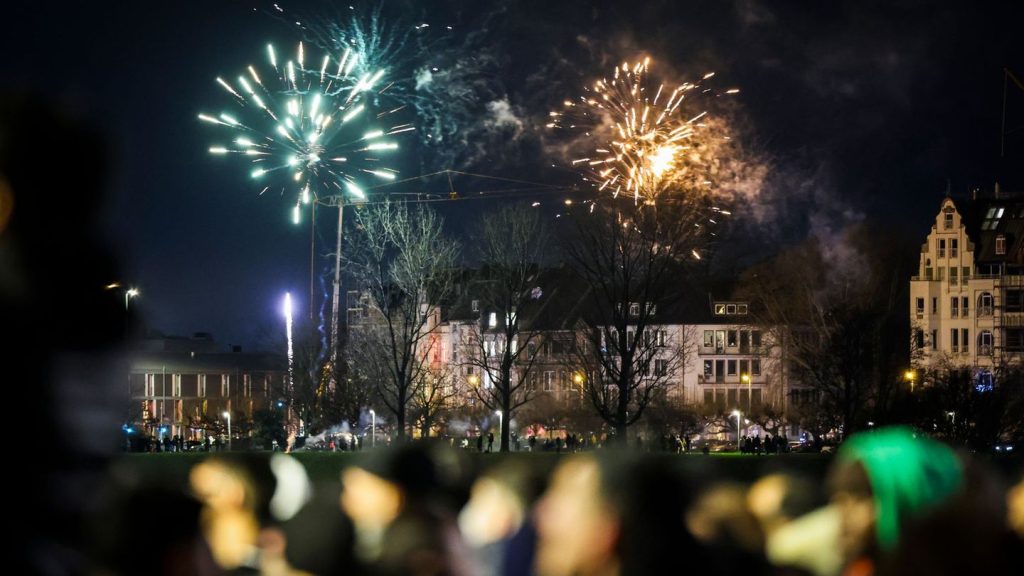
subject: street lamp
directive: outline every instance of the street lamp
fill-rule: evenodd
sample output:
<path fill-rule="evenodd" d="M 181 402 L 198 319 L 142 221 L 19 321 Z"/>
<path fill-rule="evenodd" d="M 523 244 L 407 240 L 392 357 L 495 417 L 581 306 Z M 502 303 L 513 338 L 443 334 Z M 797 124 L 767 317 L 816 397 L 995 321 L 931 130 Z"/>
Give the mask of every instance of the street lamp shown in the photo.
<path fill-rule="evenodd" d="M 914 388 L 916 376 L 916 372 L 913 370 L 906 370 L 904 373 L 904 378 L 908 383 L 909 381 L 910 389 L 911 394 L 914 392 Z"/>
<path fill-rule="evenodd" d="M 375 447 L 375 412 L 372 408 L 370 411 L 371 419 L 371 447 Z"/>
<path fill-rule="evenodd" d="M 741 416 L 741 412 L 738 410 L 733 410 L 731 415 L 736 417 L 737 421 L 737 451 L 740 452 L 740 446 Z"/>
<path fill-rule="evenodd" d="M 227 422 L 228 448 L 229 452 L 232 447 L 232 440 L 231 419 L 231 415 L 229 411 L 225 411 L 221 414 L 226 418 Z"/>
<path fill-rule="evenodd" d="M 502 427 L 503 423 L 503 412 L 500 410 L 496 410 L 495 413 L 499 419 L 499 442 L 498 451 L 501 452 Z"/>
<path fill-rule="evenodd" d="M 132 287 L 134 288 L 128 289 L 125 293 L 125 308 L 127 312 L 130 298 L 133 298 L 139 295 L 139 289 Z"/>

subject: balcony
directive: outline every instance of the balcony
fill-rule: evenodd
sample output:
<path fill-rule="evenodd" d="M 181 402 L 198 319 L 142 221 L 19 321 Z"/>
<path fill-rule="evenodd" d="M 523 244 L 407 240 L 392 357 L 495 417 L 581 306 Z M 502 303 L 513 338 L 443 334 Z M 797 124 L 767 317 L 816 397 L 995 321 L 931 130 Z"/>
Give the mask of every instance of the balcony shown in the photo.
<path fill-rule="evenodd" d="M 1024 312 L 1014 311 L 1016 312 L 1006 312 L 1001 319 L 1001 325 L 1004 327 L 1008 327 L 1015 328 L 1024 327 Z"/>

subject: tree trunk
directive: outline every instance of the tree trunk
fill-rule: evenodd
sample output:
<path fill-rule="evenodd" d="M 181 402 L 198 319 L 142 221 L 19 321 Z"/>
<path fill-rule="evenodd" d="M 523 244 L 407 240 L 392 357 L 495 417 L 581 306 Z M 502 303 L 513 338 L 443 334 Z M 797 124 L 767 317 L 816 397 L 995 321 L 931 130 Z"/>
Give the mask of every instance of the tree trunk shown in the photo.
<path fill-rule="evenodd" d="M 614 427 L 616 434 L 617 440 L 623 447 L 628 445 L 627 433 L 628 429 L 628 422 L 629 386 L 628 379 L 625 383 L 620 382 L 618 388 L 618 402 L 616 408 Z"/>

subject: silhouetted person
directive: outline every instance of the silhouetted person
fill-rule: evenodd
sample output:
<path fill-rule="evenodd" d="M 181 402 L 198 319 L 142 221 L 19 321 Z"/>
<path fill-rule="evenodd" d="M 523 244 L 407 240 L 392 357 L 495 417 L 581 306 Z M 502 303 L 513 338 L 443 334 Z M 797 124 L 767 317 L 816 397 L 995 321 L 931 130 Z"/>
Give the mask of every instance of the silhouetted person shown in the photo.
<path fill-rule="evenodd" d="M 129 324 L 122 293 L 105 287 L 120 279 L 98 225 L 107 165 L 103 143 L 92 132 L 36 99 L 0 94 L 0 329 L 3 333 L 5 373 L 17 376 L 18 385 L 8 387 L 6 401 L 32 429 L 37 446 L 44 447 L 47 457 L 16 465 L 18 483 L 29 488 L 29 499 L 19 502 L 31 512 L 21 515 L 6 544 L 17 553 L 5 568 L 8 573 L 36 573 L 45 566 L 52 571 L 82 571 L 81 519 L 96 503 L 95 492 L 107 457 L 118 448 L 125 418 L 125 382 L 129 367 L 114 360 Z M 57 159 L 52 151 L 68 151 Z"/>

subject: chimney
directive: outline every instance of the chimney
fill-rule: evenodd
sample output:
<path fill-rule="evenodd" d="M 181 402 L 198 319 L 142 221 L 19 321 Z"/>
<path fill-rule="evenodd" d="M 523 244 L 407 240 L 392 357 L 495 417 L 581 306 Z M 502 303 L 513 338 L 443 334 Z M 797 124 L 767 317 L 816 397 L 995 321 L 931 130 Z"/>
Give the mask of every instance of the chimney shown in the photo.
<path fill-rule="evenodd" d="M 977 200 L 978 188 L 976 188 L 976 187 L 972 189 L 972 200 L 975 201 Z"/>
<path fill-rule="evenodd" d="M 1000 186 L 998 182 L 996 182 L 994 186 L 994 196 L 997 200 L 1000 196 Z"/>

